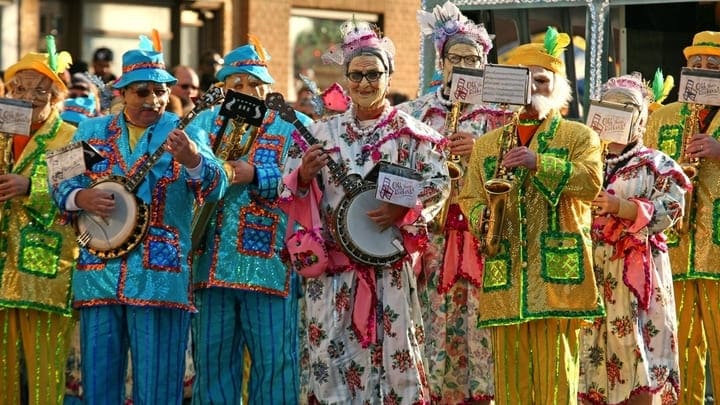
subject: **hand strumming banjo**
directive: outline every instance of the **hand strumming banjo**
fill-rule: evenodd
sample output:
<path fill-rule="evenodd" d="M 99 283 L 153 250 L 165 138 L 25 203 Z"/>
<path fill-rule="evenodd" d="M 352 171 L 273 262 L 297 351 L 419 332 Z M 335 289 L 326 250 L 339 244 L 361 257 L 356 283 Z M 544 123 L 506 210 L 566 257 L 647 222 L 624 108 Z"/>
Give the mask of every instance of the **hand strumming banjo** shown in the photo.
<path fill-rule="evenodd" d="M 353 260 L 368 265 L 374 266 L 391 264 L 401 259 L 406 254 L 402 241 L 402 235 L 397 227 L 392 226 L 382 230 L 367 216 L 367 212 L 378 208 L 382 202 L 376 198 L 377 185 L 375 181 L 368 180 L 369 176 L 364 179 L 357 174 L 348 174 L 344 166 L 330 159 L 327 165 L 332 176 L 345 189 L 345 195 L 337 207 L 332 220 L 331 230 L 336 241 L 344 252 Z M 299 120 L 293 108 L 285 103 L 283 96 L 279 93 L 271 93 L 266 96 L 265 103 L 269 109 L 277 110 L 283 120 L 292 123 L 309 144 L 313 145 L 319 142 Z"/>
<path fill-rule="evenodd" d="M 85 212 L 81 212 L 74 223 L 78 243 L 94 255 L 102 259 L 110 259 L 123 256 L 135 248 L 144 238 L 148 231 L 149 225 L 149 206 L 135 195 L 135 190 L 142 182 L 150 170 L 165 152 L 165 140 L 148 158 L 135 174 L 129 178 L 117 175 L 108 176 L 93 183 L 90 187 L 106 191 L 112 194 L 115 201 L 115 208 L 110 217 L 103 217 Z M 213 86 L 196 103 L 195 107 L 180 120 L 177 128 L 183 129 L 203 110 L 223 100 L 224 96 L 222 88 Z"/>

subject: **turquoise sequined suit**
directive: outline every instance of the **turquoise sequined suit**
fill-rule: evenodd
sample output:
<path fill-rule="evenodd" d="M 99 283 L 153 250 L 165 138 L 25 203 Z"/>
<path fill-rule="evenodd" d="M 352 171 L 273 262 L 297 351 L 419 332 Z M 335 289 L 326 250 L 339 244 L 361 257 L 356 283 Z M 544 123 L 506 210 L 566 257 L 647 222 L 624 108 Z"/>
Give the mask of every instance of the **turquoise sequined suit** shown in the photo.
<path fill-rule="evenodd" d="M 197 374 L 193 394 L 194 401 L 201 403 L 240 403 L 242 379 L 243 348 L 246 344 L 252 360 L 249 403 L 297 403 L 298 383 L 298 277 L 282 259 L 287 219 L 276 203 L 277 192 L 287 151 L 292 142 L 293 125 L 280 119 L 276 112 L 268 110 L 247 156 L 240 157 L 255 166 L 255 179 L 254 183 L 231 185 L 208 225 L 203 245 L 193 264 L 193 285 L 199 313 L 193 319 L 193 339 L 195 346 L 195 365 Z M 220 129 L 221 121 L 215 109 L 202 112 L 195 122 L 215 138 Z M 240 145 L 247 143 L 252 130 L 245 130 Z M 310 119 L 298 113 L 303 124 L 310 124 Z M 225 133 L 226 138 L 235 128 L 231 122 Z"/>
<path fill-rule="evenodd" d="M 187 343 L 190 313 L 194 308 L 191 300 L 189 256 L 193 207 L 197 203 L 218 200 L 227 188 L 227 177 L 220 162 L 216 160 L 208 146 L 207 134 L 191 124 L 184 130 L 196 144 L 203 158 L 200 178 L 191 178 L 187 170 L 168 153 L 163 153 L 136 190 L 136 195 L 149 205 L 150 230 L 138 246 L 122 257 L 103 260 L 82 249 L 73 278 L 74 304 L 80 309 L 84 391 L 87 401 L 121 403 L 124 397 L 122 391 L 125 369 L 126 351 L 130 348 L 134 372 L 133 398 L 168 403 L 182 400 L 182 378 L 184 371 L 184 353 Z M 122 113 L 91 119 L 81 123 L 73 140 L 86 142 L 95 147 L 105 159 L 81 175 L 61 182 L 53 191 L 54 200 L 61 209 L 67 208 L 67 199 L 75 189 L 87 188 L 93 182 L 111 175 L 130 176 L 136 172 L 149 155 L 161 148 L 168 134 L 178 123 L 178 116 L 165 112 L 156 123 L 146 130 L 131 149 L 126 121 Z M 66 215 L 70 217 L 78 214 L 70 210 Z"/>

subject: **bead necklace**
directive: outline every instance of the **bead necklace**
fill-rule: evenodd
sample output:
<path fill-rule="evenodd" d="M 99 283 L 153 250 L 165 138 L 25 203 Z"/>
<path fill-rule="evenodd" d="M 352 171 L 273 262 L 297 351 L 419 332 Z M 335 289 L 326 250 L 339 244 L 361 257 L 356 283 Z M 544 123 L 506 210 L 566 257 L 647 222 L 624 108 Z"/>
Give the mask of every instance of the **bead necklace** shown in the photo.
<path fill-rule="evenodd" d="M 612 158 L 605 158 L 605 162 L 608 166 L 612 166 L 618 164 L 616 163 L 622 162 L 627 160 L 638 152 L 643 146 L 642 142 L 638 141 L 633 147 L 620 155 L 616 157 Z"/>
<path fill-rule="evenodd" d="M 447 107 L 449 107 L 452 105 L 452 101 L 448 99 L 446 99 L 442 92 L 443 86 L 439 86 L 436 90 L 436 97 L 440 103 Z"/>
<path fill-rule="evenodd" d="M 375 132 L 379 128 L 385 125 L 388 118 L 393 109 L 388 102 L 385 102 L 383 111 L 379 117 L 374 120 L 374 124 L 368 126 L 363 128 L 359 127 L 357 118 L 356 117 L 355 105 L 353 104 L 351 108 L 351 118 L 347 123 L 349 131 L 360 138 L 363 138 Z"/>

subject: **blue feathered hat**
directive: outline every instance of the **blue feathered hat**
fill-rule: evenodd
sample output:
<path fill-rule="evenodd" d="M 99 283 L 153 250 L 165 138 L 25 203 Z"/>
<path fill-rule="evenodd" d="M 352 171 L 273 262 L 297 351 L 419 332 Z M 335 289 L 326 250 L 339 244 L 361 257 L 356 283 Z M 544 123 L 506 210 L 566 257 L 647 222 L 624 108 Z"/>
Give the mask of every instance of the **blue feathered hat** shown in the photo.
<path fill-rule="evenodd" d="M 122 75 L 111 86 L 117 89 L 124 88 L 133 83 L 138 82 L 148 82 L 165 83 L 171 86 L 175 84 L 177 80 L 174 76 L 167 71 L 160 45 L 159 39 L 152 42 L 144 35 L 140 37 L 140 44 L 139 48 L 128 51 L 123 54 L 122 61 Z M 153 35 L 157 36 L 155 30 Z"/>

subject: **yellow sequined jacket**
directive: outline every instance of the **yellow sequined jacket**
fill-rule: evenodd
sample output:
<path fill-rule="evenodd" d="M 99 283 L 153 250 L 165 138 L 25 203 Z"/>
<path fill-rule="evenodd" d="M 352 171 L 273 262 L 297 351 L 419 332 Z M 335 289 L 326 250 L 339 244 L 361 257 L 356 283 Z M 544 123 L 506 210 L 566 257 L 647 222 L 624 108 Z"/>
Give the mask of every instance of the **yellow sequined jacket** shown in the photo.
<path fill-rule="evenodd" d="M 697 278 L 720 279 L 720 266 L 717 261 L 720 256 L 720 160 L 700 159 L 699 173 L 693 184 L 692 204 L 685 207 L 684 215 L 690 215 L 690 231 L 681 237 L 672 229 L 668 229 L 666 233 L 671 264 L 674 279 L 690 279 Z M 667 105 L 652 113 L 649 119 L 645 136 L 645 144 L 650 147 L 659 149 L 678 161 L 682 153 L 683 134 L 685 127 L 685 120 L 689 113 L 686 103 L 675 102 Z M 705 132 L 712 135 L 717 140 L 720 136 L 720 114 L 716 114 Z"/>
<path fill-rule="evenodd" d="M 591 215 L 591 202 L 601 189 L 602 181 L 601 149 L 598 137 L 588 126 L 562 119 L 558 113 L 552 113 L 538 128 L 529 146 L 538 156 L 538 167 L 534 174 L 523 168 L 515 171 L 514 186 L 507 201 L 500 254 L 486 259 L 480 296 L 478 322 L 479 326 L 487 326 L 520 323 L 535 319 L 558 317 L 572 317 L 581 318 L 602 315 L 603 311 L 592 268 L 592 245 L 590 233 Z M 471 229 L 479 237 L 479 225 L 487 200 L 483 184 L 494 176 L 503 127 L 488 133 L 476 141 L 460 197 L 461 207 L 469 219 Z"/>
<path fill-rule="evenodd" d="M 71 225 L 61 225 L 58 211 L 49 193 L 47 166 L 45 159 L 46 151 L 68 145 L 76 129 L 61 120 L 57 111 L 53 111 L 51 115 L 32 137 L 13 166 L 12 173 L 19 174 L 30 178 L 32 183 L 30 195 L 23 197 L 16 197 L 4 203 L 0 217 L 0 307 L 11 308 L 29 308 L 71 315 L 71 270 L 79 251 Z"/>

